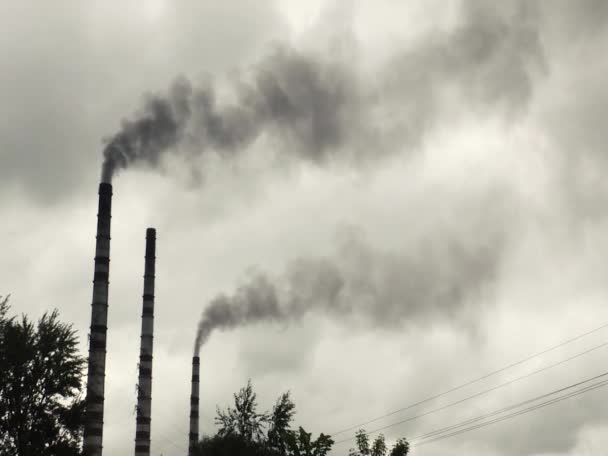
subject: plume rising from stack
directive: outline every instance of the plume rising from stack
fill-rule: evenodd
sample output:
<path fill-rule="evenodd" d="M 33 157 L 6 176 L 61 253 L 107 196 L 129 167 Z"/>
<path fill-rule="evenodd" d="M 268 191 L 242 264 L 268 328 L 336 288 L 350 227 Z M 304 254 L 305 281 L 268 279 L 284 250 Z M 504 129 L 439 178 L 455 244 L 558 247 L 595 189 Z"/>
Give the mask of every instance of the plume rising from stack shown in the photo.
<path fill-rule="evenodd" d="M 137 411 L 136 422 L 135 456 L 150 456 L 151 407 L 152 379 L 153 347 L 154 313 L 155 262 L 156 240 L 156 229 L 148 228 L 146 234 L 145 268 L 144 277 L 143 302 L 140 352 L 139 363 Z"/>
<path fill-rule="evenodd" d="M 468 232 L 486 232 L 477 237 L 475 242 L 464 242 L 458 235 L 443 231 L 429 239 L 433 242 L 434 249 L 415 250 L 404 245 L 402 250 L 387 252 L 373 246 L 359 236 L 348 234 L 342 239 L 336 253 L 330 257 L 301 257 L 290 263 L 282 275 L 272 276 L 258 271 L 248 276 L 233 292 L 216 296 L 203 310 L 197 330 L 194 348 L 195 357 L 214 331 L 229 330 L 262 322 L 289 324 L 310 313 L 320 314 L 342 323 L 348 319 L 382 328 L 401 328 L 405 325 L 420 325 L 446 318 L 469 327 L 478 317 L 479 297 L 490 290 L 498 273 L 504 250 L 506 234 L 501 228 L 491 228 L 505 226 L 498 211 L 486 220 L 485 215 L 478 220 L 467 220 Z"/>
<path fill-rule="evenodd" d="M 378 66 L 366 72 L 352 62 L 362 61 L 356 53 L 357 42 L 347 42 L 341 47 L 332 46 L 329 52 L 313 52 L 282 45 L 239 73 L 240 77 L 227 87 L 215 85 L 213 81 L 196 85 L 184 77 L 178 78 L 166 93 L 148 95 L 135 115 L 123 121 L 120 130 L 107 139 L 102 174 L 102 181 L 110 182 L 116 172 L 138 162 L 157 166 L 167 152 L 187 150 L 189 156 L 213 151 L 221 156 L 239 155 L 262 136 L 286 146 L 278 149 L 294 158 L 322 165 L 336 161 L 376 161 L 394 151 L 418 144 L 428 130 L 442 120 L 438 115 L 443 104 L 453 103 L 452 89 L 462 96 L 467 105 L 484 107 L 494 104 L 509 115 L 526 106 L 531 95 L 532 77 L 542 64 L 543 54 L 533 8 L 523 1 L 509 2 L 509 6 L 498 8 L 491 2 L 464 0 L 461 23 L 452 29 L 422 37 L 413 46 L 406 44 Z"/>
<path fill-rule="evenodd" d="M 92 307 L 89 346 L 87 389 L 83 451 L 85 456 L 98 456 L 102 455 L 103 430 L 106 342 L 109 276 L 112 186 L 108 183 L 101 183 L 99 187 L 99 201 L 93 286 Z"/>
<path fill-rule="evenodd" d="M 194 356 L 192 359 L 192 379 L 191 383 L 190 412 L 189 437 L 188 455 L 194 455 L 194 449 L 199 439 L 199 404 L 200 360 L 199 356 Z"/>

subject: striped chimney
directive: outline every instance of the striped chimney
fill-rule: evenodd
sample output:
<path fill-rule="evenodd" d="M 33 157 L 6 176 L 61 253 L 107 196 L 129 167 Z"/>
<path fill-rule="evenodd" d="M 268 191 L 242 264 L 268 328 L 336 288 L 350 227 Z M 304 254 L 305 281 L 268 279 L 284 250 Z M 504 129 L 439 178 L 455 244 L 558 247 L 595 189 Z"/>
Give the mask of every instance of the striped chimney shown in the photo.
<path fill-rule="evenodd" d="M 102 456 L 105 369 L 109 276 L 109 269 L 112 187 L 110 183 L 100 183 L 99 188 L 99 199 L 93 286 L 92 307 L 89 343 L 88 371 L 85 416 L 83 454 L 87 456 Z"/>
<path fill-rule="evenodd" d="M 146 232 L 146 241 L 143 300 L 140 354 L 139 360 L 138 393 L 136 421 L 135 456 L 150 456 L 151 402 L 152 380 L 153 342 L 154 316 L 154 296 L 155 272 L 156 229 L 148 228 Z"/>
<path fill-rule="evenodd" d="M 192 381 L 190 403 L 191 404 L 190 413 L 189 449 L 188 454 L 191 456 L 194 454 L 194 449 L 199 439 L 199 382 L 200 360 L 199 356 L 194 356 L 192 359 Z"/>

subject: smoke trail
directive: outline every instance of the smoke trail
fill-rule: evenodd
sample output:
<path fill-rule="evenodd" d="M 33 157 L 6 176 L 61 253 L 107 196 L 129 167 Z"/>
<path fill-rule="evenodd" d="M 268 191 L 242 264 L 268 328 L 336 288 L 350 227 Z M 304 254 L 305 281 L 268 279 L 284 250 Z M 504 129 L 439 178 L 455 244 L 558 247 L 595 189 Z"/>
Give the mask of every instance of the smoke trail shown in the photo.
<path fill-rule="evenodd" d="M 157 163 L 162 153 L 179 143 L 191 114 L 191 101 L 192 89 L 188 80 L 182 78 L 175 81 L 166 98 L 156 95 L 147 97 L 141 111 L 135 120 L 123 120 L 121 131 L 114 136 L 108 143 L 104 151 L 104 161 L 102 167 L 102 182 L 111 182 L 115 169 L 126 168 L 131 162 L 145 161 L 153 164 Z"/>
<path fill-rule="evenodd" d="M 300 51 L 283 45 L 258 62 L 232 88 L 233 102 L 220 101 L 217 88 L 212 83 L 198 88 L 184 78 L 178 79 L 166 94 L 148 96 L 139 112 L 130 120 L 123 121 L 122 129 L 108 140 L 104 153 L 102 181 L 110 181 L 115 172 L 139 161 L 156 165 L 163 155 L 186 143 L 199 154 L 211 149 L 220 154 L 241 152 L 264 133 L 284 143 L 281 149 L 299 159 L 321 164 L 335 158 L 342 159 L 361 158 L 377 160 L 399 147 L 416 144 L 436 121 L 444 88 L 455 88 L 471 106 L 501 105 L 508 114 L 524 106 L 531 95 L 533 70 L 542 59 L 535 16 L 523 2 L 511 2 L 509 7 L 476 0 L 469 0 L 464 3 L 462 24 L 449 32 L 434 33 L 414 47 L 398 51 L 389 62 L 371 72 L 372 77 L 364 77 L 357 69 L 351 58 Z"/>
<path fill-rule="evenodd" d="M 213 330 L 218 329 L 228 329 L 265 319 L 274 319 L 279 320 L 284 318 L 283 312 L 279 307 L 278 297 L 274 286 L 264 275 L 257 275 L 249 280 L 246 284 L 239 288 L 233 296 L 221 295 L 217 296 L 205 310 L 198 327 L 195 343 L 194 354 L 198 355 L 199 349 L 207 340 Z"/>
<path fill-rule="evenodd" d="M 230 104 L 219 104 L 216 90 L 212 85 L 194 88 L 188 80 L 181 78 L 174 83 L 168 94 L 149 97 L 135 120 L 124 121 L 120 132 L 109 140 L 104 152 L 102 180 L 109 181 L 117 170 L 139 161 L 156 164 L 163 153 L 179 145 L 187 138 L 197 149 L 199 153 L 212 149 L 220 153 L 237 151 L 245 148 L 265 130 L 292 145 L 292 152 L 315 162 L 323 162 L 329 149 L 344 143 L 348 131 L 357 115 L 357 92 L 354 76 L 338 63 L 316 61 L 313 56 L 308 56 L 282 47 L 257 64 L 251 81 L 240 81 L 234 89 L 236 101 Z"/>
<path fill-rule="evenodd" d="M 424 250 L 416 252 L 388 253 L 374 248 L 358 236 L 349 235 L 343 238 L 333 258 L 300 258 L 292 262 L 281 276 L 274 279 L 261 272 L 252 275 L 230 295 L 222 294 L 213 299 L 203 312 L 198 327 L 194 349 L 196 355 L 214 330 L 226 330 L 259 322 L 277 322 L 288 323 L 298 319 L 310 312 L 316 312 L 341 322 L 353 319 L 379 327 L 400 327 L 445 319 L 468 326 L 478 319 L 478 300 L 495 279 L 504 245 L 504 233 L 492 233 L 488 231 L 486 236 L 481 235 L 474 243 L 465 243 L 444 233 Z"/>

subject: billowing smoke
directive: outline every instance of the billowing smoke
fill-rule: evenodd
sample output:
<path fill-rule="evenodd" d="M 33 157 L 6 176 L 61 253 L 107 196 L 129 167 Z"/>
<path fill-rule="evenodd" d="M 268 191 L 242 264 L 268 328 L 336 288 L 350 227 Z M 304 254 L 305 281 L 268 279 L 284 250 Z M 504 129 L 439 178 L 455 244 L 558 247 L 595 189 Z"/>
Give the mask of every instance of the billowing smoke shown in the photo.
<path fill-rule="evenodd" d="M 211 150 L 219 154 L 239 154 L 263 134 L 280 143 L 281 152 L 319 165 L 335 159 L 343 160 L 358 159 L 376 160 L 399 148 L 415 145 L 436 122 L 446 93 L 451 91 L 460 94 L 469 106 L 501 105 L 508 114 L 526 105 L 531 93 L 533 71 L 542 61 L 535 16 L 523 2 L 510 2 L 507 6 L 475 0 L 465 1 L 460 25 L 448 32 L 431 34 L 416 45 L 400 51 L 378 68 L 362 73 L 355 63 L 357 56 L 352 54 L 304 52 L 287 46 L 280 46 L 246 71 L 228 90 L 229 97 L 221 97 L 219 88 L 212 83 L 197 87 L 185 78 L 178 78 L 166 93 L 147 96 L 140 110 L 130 120 L 124 120 L 120 131 L 108 139 L 104 154 L 102 181 L 110 182 L 116 171 L 139 162 L 157 165 L 165 153 L 185 147 L 198 154 Z"/>
<path fill-rule="evenodd" d="M 111 182 L 114 172 L 118 169 L 128 167 L 131 162 L 143 161 L 153 164 L 157 163 L 163 153 L 179 143 L 182 139 L 183 132 L 190 118 L 191 112 L 191 98 L 192 90 L 188 81 L 181 79 L 175 82 L 166 97 L 156 96 L 148 96 L 145 101 L 143 109 L 134 120 L 123 120 L 121 131 L 110 140 L 104 151 L 104 160 L 102 168 L 102 182 Z"/>
<path fill-rule="evenodd" d="M 235 102 L 220 104 L 215 86 L 195 87 L 185 78 L 177 79 L 167 94 L 148 97 L 140 114 L 133 120 L 124 121 L 121 131 L 110 139 L 106 148 L 102 180 L 109 181 L 117 169 L 126 168 L 132 163 L 141 161 L 156 165 L 162 154 L 186 142 L 200 153 L 210 149 L 220 153 L 237 153 L 244 149 L 264 132 L 272 134 L 291 145 L 290 153 L 299 154 L 303 158 L 319 162 L 323 161 L 328 151 L 345 143 L 347 134 L 359 117 L 358 96 L 353 74 L 340 64 L 321 61 L 291 49 L 281 48 L 255 66 L 251 80 L 241 80 L 234 89 Z"/>
<path fill-rule="evenodd" d="M 497 275 L 505 240 L 504 233 L 489 230 L 474 241 L 465 242 L 446 232 L 414 251 L 387 252 L 375 248 L 358 235 L 343 235 L 335 254 L 330 257 L 295 259 L 278 278 L 259 272 L 252 273 L 232 294 L 222 294 L 213 299 L 204 310 L 198 328 L 194 349 L 196 355 L 214 330 L 225 330 L 262 322 L 292 323 L 311 311 L 342 322 L 350 321 L 389 329 L 434 322 L 442 319 L 469 327 L 479 318 L 479 306 L 491 289 Z"/>

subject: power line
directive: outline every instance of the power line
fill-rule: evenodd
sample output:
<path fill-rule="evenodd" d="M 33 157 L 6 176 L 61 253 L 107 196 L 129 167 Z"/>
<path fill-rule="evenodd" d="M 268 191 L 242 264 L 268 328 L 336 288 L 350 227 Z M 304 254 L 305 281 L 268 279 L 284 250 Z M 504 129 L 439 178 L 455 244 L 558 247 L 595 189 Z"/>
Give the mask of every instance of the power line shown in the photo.
<path fill-rule="evenodd" d="M 533 376 L 573 360 L 587 354 L 604 347 L 608 346 L 608 342 L 603 343 L 576 354 L 570 357 L 552 364 L 547 365 L 528 373 L 502 383 L 493 387 L 466 397 L 457 401 L 452 402 L 437 408 L 418 414 L 388 425 L 368 431 L 368 434 L 374 433 L 391 427 L 418 419 L 460 404 L 489 393 L 519 381 Z M 357 437 L 350 437 L 336 442 L 336 445 L 353 440 Z"/>
<path fill-rule="evenodd" d="M 180 426 L 176 425 L 169 421 L 165 421 L 165 424 L 169 426 L 173 431 L 178 433 L 181 435 L 188 435 L 188 431 L 183 428 Z"/>
<path fill-rule="evenodd" d="M 167 448 L 168 444 L 180 450 L 185 452 L 188 451 L 186 447 L 175 442 L 167 437 L 167 434 L 161 433 L 157 431 L 156 435 L 160 435 L 160 437 L 161 443 L 165 443 L 162 445 L 158 451 L 161 451 Z M 184 434 L 182 435 L 187 436 L 187 433 L 182 433 L 184 432 L 180 431 L 179 434 Z M 156 444 L 157 439 L 154 439 Z"/>
<path fill-rule="evenodd" d="M 428 433 L 435 435 L 426 438 L 418 437 L 424 441 L 415 445 L 419 446 L 473 430 L 501 421 L 524 414 L 584 393 L 608 385 L 608 379 L 567 394 L 546 401 L 495 419 L 466 428 L 447 434 L 445 434 L 460 427 L 465 426 L 464 422 Z M 482 416 L 466 421 L 472 423 L 496 415 L 494 414 L 488 414 L 488 416 Z M 411 442 L 416 442 L 413 438 Z"/>
<path fill-rule="evenodd" d="M 157 451 L 161 452 L 167 448 L 169 444 L 170 445 L 179 450 L 185 452 L 187 452 L 187 448 L 172 441 L 167 438 L 163 438 L 163 441 L 167 443 L 159 448 L 161 449 L 157 450 Z"/>
<path fill-rule="evenodd" d="M 434 431 L 418 436 L 412 438 L 412 440 L 418 440 L 428 438 L 435 434 L 451 430 L 447 428 L 454 428 L 459 427 L 497 415 L 546 398 L 563 392 L 601 378 L 608 374 L 608 372 L 558 389 L 523 401 L 479 416 L 439 430 Z"/>
<path fill-rule="evenodd" d="M 380 420 L 434 400 L 451 393 L 481 381 L 543 355 L 569 344 L 589 335 L 608 327 L 608 322 L 600 326 L 561 342 L 556 345 L 547 348 L 541 351 L 515 362 L 454 387 L 432 396 L 377 417 L 342 429 L 329 434 L 334 437 L 338 435 L 352 430 L 357 429 Z"/>
<path fill-rule="evenodd" d="M 467 432 L 469 432 L 480 428 L 516 417 L 562 401 L 585 393 L 599 388 L 608 385 L 608 380 L 602 381 L 578 390 L 529 407 L 495 419 L 446 434 L 444 433 L 449 431 L 449 427 L 444 429 L 443 434 L 428 439 L 416 444 L 416 446 L 420 446 L 444 439 Z"/>
<path fill-rule="evenodd" d="M 608 371 L 603 373 L 566 386 L 550 392 L 526 400 L 510 406 L 487 413 L 478 417 L 436 430 L 420 436 L 412 438 L 412 443 L 416 440 L 424 440 L 420 443 L 416 443 L 415 446 L 420 446 L 477 429 L 527 413 L 598 388 L 608 385 L 608 379 L 604 378 L 608 375 Z M 576 391 L 570 392 L 563 395 L 512 413 L 492 420 L 452 432 L 449 432 L 461 427 L 494 416 L 555 395 L 591 382 L 603 378 L 605 379 L 592 385 L 586 386 Z M 376 431 L 385 429 L 400 423 L 394 423 Z"/>

